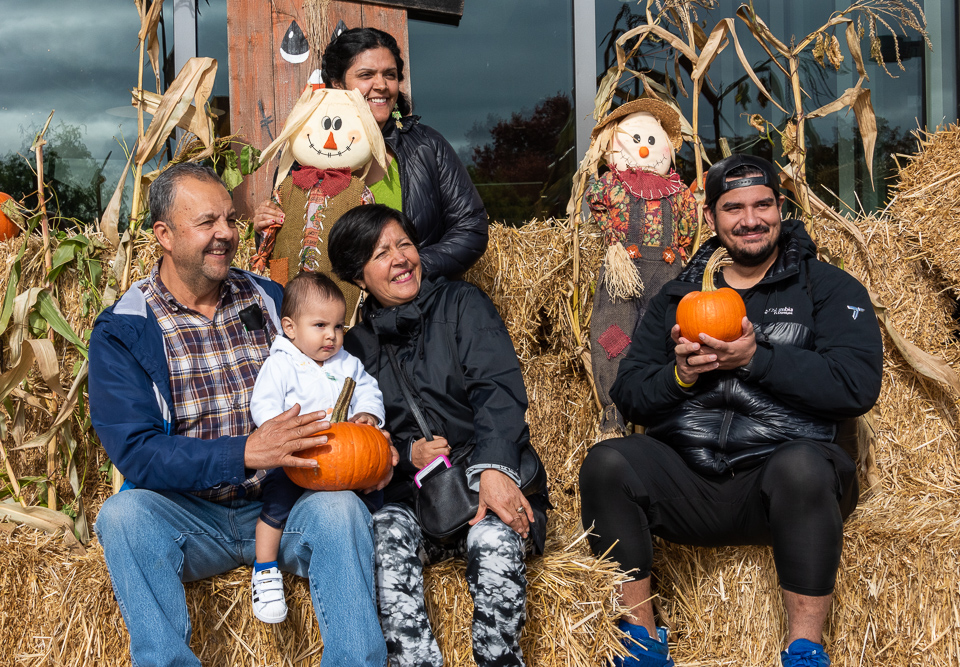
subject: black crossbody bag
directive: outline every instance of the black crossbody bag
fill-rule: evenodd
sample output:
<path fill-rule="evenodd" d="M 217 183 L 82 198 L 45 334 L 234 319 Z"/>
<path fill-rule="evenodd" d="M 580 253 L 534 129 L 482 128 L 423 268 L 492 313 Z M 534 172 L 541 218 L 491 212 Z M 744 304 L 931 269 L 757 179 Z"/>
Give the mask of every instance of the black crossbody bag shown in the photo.
<path fill-rule="evenodd" d="M 465 462 L 473 448 L 467 448 L 462 455 L 458 456 L 451 466 L 431 475 L 423 481 L 416 498 L 415 510 L 423 532 L 428 536 L 439 541 L 448 541 L 456 538 L 476 515 L 479 507 L 479 494 L 467 485 Z M 533 448 L 527 445 L 521 453 L 520 464 L 521 492 L 526 496 L 538 494 L 546 489 L 547 479 L 545 468 Z M 433 441 L 433 436 L 424 416 L 413 396 L 413 391 L 399 365 L 392 346 L 384 344 L 390 363 L 405 400 L 422 434 L 427 441 Z"/>

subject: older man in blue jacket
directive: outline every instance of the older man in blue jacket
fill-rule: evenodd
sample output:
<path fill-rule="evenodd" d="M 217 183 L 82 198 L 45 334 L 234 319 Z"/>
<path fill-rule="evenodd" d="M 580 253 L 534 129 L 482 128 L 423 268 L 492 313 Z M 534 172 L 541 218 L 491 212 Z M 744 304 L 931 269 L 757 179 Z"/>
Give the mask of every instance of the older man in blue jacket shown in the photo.
<path fill-rule="evenodd" d="M 153 229 L 163 255 L 148 277 L 132 286 L 117 303 L 98 317 L 91 339 L 89 392 L 92 422 L 110 458 L 126 479 L 125 489 L 105 502 L 95 523 L 118 602 L 130 635 L 132 662 L 139 665 L 200 665 L 189 646 L 191 631 L 183 584 L 254 562 L 254 526 L 260 511 L 260 486 L 267 468 L 316 465 L 292 454 L 325 442 L 327 437 L 311 435 L 329 427 L 322 412 L 300 415 L 297 406 L 255 429 L 248 407 L 256 376 L 280 327 L 278 315 L 283 292 L 278 284 L 230 267 L 239 242 L 236 214 L 229 194 L 213 170 L 190 163 L 168 168 L 151 186 L 150 207 Z M 282 540 L 278 567 L 309 579 L 311 595 L 324 643 L 322 665 L 386 665 L 386 650 L 376 614 L 370 515 L 354 493 L 306 493 L 291 511 Z"/>

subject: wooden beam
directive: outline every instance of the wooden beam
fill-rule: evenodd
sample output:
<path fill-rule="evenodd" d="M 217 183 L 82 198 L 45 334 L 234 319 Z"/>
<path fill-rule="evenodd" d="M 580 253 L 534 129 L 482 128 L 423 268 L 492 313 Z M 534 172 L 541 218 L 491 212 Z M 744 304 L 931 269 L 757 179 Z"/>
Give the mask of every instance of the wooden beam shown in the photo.
<path fill-rule="evenodd" d="M 457 21 L 462 18 L 464 6 L 464 0 L 376 0 L 380 4 L 402 8 L 422 16 L 427 20 L 433 18 L 442 22 Z"/>

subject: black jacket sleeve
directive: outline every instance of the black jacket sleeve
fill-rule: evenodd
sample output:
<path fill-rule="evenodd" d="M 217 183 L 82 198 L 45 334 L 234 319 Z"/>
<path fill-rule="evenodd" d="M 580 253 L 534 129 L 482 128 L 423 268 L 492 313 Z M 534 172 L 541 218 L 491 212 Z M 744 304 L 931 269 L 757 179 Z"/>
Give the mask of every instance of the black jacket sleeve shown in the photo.
<path fill-rule="evenodd" d="M 525 419 L 528 402 L 520 366 L 514 347 L 503 322 L 489 298 L 478 288 L 471 286 L 461 290 L 458 307 L 460 324 L 457 329 L 457 346 L 466 388 L 474 415 L 475 447 L 470 460 L 471 465 L 492 464 L 505 466 L 517 472 L 519 478 L 521 444 L 529 441 L 529 431 Z"/>
<path fill-rule="evenodd" d="M 431 184 L 440 200 L 440 218 L 438 222 L 442 230 L 442 236 L 438 241 L 422 248 L 420 254 L 423 269 L 427 275 L 457 276 L 467 270 L 484 254 L 488 240 L 488 218 L 482 201 L 467 171 L 451 145 L 437 132 L 425 126 L 420 125 L 427 138 L 422 150 L 430 150 L 433 154 L 428 158 L 436 161 L 438 183 Z M 411 178 L 419 177 L 411 173 Z"/>

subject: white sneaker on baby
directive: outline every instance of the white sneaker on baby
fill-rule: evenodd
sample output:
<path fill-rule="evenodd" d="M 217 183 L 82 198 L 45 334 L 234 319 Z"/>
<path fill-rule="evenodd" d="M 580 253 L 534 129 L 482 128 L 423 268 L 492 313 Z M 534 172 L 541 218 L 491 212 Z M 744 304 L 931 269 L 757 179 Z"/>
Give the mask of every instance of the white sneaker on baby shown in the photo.
<path fill-rule="evenodd" d="M 255 571 L 252 576 L 252 600 L 253 612 L 256 618 L 263 622 L 272 624 L 282 622 L 287 617 L 287 607 L 285 602 L 282 575 L 278 568 L 272 567 L 259 571 Z"/>

